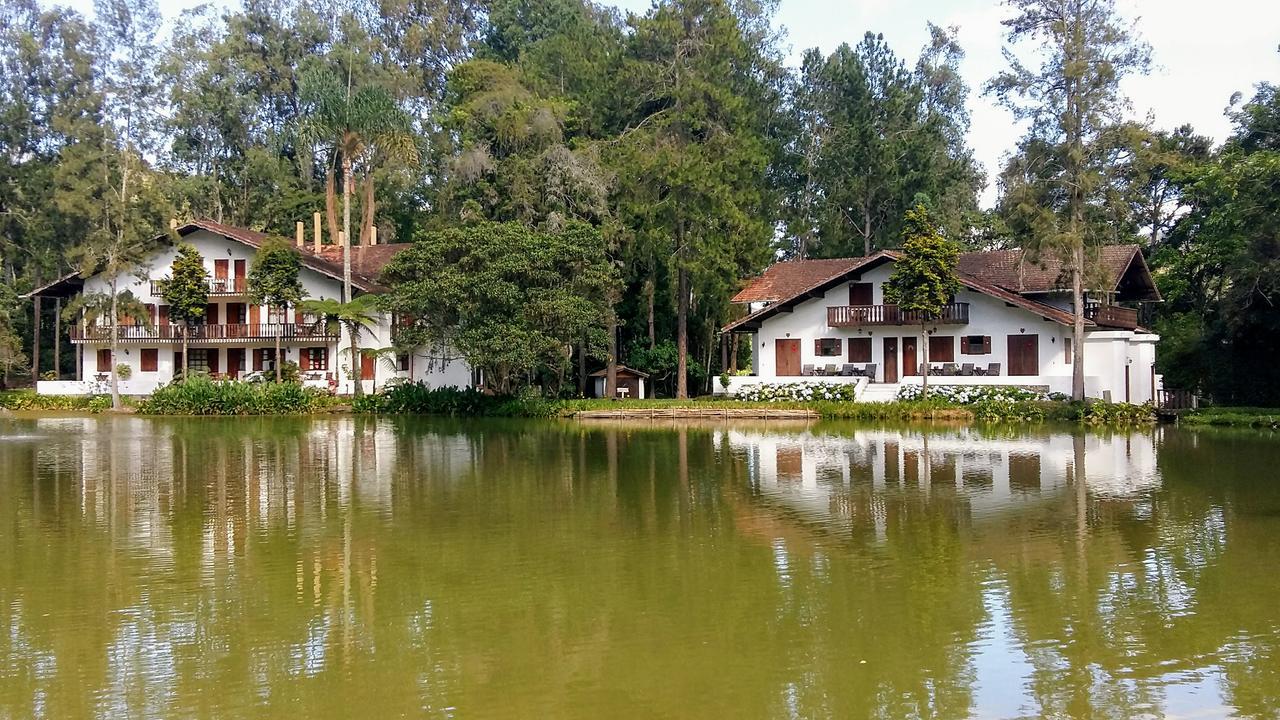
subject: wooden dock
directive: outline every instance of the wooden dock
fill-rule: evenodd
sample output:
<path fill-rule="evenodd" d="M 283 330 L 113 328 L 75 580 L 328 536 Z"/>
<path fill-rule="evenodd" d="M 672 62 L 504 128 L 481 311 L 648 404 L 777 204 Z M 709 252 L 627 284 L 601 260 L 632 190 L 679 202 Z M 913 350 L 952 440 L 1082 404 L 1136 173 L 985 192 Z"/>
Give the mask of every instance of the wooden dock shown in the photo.
<path fill-rule="evenodd" d="M 601 410 L 582 410 L 572 416 L 577 419 L 614 419 L 618 420 L 653 419 L 759 419 L 794 420 L 817 420 L 820 416 L 816 411 L 808 409 L 734 408 L 711 408 L 681 407 L 679 408 L 625 408 Z"/>

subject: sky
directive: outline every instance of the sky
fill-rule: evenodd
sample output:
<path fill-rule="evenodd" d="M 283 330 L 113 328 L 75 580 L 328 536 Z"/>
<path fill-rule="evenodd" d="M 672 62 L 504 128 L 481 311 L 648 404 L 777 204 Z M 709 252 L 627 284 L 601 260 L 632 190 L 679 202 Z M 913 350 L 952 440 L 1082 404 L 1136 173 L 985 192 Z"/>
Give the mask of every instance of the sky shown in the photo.
<path fill-rule="evenodd" d="M 1151 74 L 1127 79 L 1121 87 L 1132 102 L 1134 119 L 1150 119 L 1156 128 L 1172 128 L 1189 123 L 1200 133 L 1221 142 L 1232 129 L 1224 113 L 1234 92 L 1250 97 L 1258 81 L 1280 82 L 1280 0 L 1117 0 L 1118 10 L 1135 23 L 1139 36 L 1152 47 L 1153 68 Z M 927 40 L 927 22 L 959 28 L 958 40 L 967 53 L 960 69 L 971 89 L 969 104 L 971 114 L 970 147 L 992 178 L 1024 132 L 1009 113 L 981 94 L 981 85 L 1005 67 L 1001 51 L 1006 42 L 1002 21 L 1013 14 L 1010 8 L 997 0 L 781 0 L 775 23 L 786 27 L 790 61 L 797 66 L 803 50 L 815 46 L 828 53 L 844 41 L 855 45 L 867 30 L 883 34 L 895 52 L 912 66 Z M 166 18 L 174 18 L 184 9 L 200 4 L 202 0 L 159 0 Z M 650 0 L 614 0 L 621 9 L 642 13 L 651 5 Z M 992 181 L 983 193 L 983 205 L 992 205 L 997 193 Z M 87 13 L 92 13 L 92 0 L 63 1 Z"/>

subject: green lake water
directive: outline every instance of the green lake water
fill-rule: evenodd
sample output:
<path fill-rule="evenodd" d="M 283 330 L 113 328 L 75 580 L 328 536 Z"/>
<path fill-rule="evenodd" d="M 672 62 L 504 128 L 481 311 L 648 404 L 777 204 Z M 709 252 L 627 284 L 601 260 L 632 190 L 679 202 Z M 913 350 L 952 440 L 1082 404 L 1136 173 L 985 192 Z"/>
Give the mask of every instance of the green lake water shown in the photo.
<path fill-rule="evenodd" d="M 655 718 L 1280 717 L 1280 438 L 1256 433 L 1192 432 L 1163 428 L 1127 433 L 819 424 L 654 425 L 341 419 L 156 420 L 132 417 L 0 419 L 0 718 Z"/>

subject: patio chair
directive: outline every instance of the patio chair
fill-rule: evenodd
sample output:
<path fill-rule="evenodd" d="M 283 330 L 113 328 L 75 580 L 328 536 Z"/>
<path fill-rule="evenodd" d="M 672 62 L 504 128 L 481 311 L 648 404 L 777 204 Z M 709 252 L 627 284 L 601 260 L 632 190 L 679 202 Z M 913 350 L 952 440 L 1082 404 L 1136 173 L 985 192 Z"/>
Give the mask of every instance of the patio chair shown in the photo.
<path fill-rule="evenodd" d="M 863 373 L 869 380 L 869 382 L 875 382 L 876 378 L 877 364 L 871 363 L 865 366 Z"/>
<path fill-rule="evenodd" d="M 986 376 L 1000 376 L 1001 364 L 999 363 L 990 363 L 986 372 Z"/>
<path fill-rule="evenodd" d="M 803 376 L 814 376 L 814 366 L 810 364 L 805 364 L 807 365 L 802 365 L 801 374 Z"/>
<path fill-rule="evenodd" d="M 828 376 L 835 376 L 839 374 L 838 366 L 835 364 L 828 364 L 825 368 L 824 374 Z"/>
<path fill-rule="evenodd" d="M 840 374 L 843 376 L 854 376 L 859 374 L 858 370 L 855 365 L 851 364 L 843 364 L 841 367 Z"/>
<path fill-rule="evenodd" d="M 973 363 L 964 363 L 961 365 L 960 374 L 962 376 L 973 376 L 975 373 L 975 368 Z"/>
<path fill-rule="evenodd" d="M 958 366 L 954 363 L 945 363 L 943 366 L 942 375 L 947 376 L 955 376 L 959 374 Z"/>

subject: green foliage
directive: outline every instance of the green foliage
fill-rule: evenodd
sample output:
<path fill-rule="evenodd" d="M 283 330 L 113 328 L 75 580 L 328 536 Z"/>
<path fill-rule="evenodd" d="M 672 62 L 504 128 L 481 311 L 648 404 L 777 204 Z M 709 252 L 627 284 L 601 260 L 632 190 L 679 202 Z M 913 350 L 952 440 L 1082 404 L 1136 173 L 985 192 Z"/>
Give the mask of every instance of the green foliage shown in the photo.
<path fill-rule="evenodd" d="M 138 403 L 137 408 L 140 413 L 156 415 L 269 415 L 304 414 L 320 410 L 331 404 L 331 398 L 327 393 L 292 383 L 249 383 L 230 381 L 214 381 L 204 376 L 194 376 L 188 379 L 161 387 L 148 398 Z"/>
<path fill-rule="evenodd" d="M 857 385 L 850 383 L 799 382 L 775 384 L 763 383 L 742 387 L 735 394 L 735 399 L 747 402 L 795 402 L 830 401 L 851 402 L 856 399 Z"/>
<path fill-rule="evenodd" d="M 283 240 L 275 238 L 266 242 L 257 250 L 246 281 L 248 301 L 253 304 L 282 308 L 301 302 L 303 292 L 299 277 L 301 262 L 298 252 Z"/>
<path fill-rule="evenodd" d="M 161 287 L 162 296 L 169 307 L 168 313 L 169 319 L 189 325 L 196 323 L 204 318 L 208 302 L 209 276 L 202 257 L 199 252 L 193 245 L 184 242 L 178 244 L 175 258 L 170 269 L 170 274 Z"/>
<path fill-rule="evenodd" d="M 1202 408 L 1180 415 L 1178 419 L 1179 424 L 1194 426 L 1229 426 L 1280 429 L 1280 413 L 1275 408 L 1229 407 Z"/>
<path fill-rule="evenodd" d="M 894 264 L 892 274 L 884 287 L 885 301 L 897 305 L 901 310 L 918 314 L 923 324 L 939 317 L 950 303 L 954 294 L 962 288 L 956 270 L 959 258 L 959 247 L 944 238 L 929 218 L 925 207 L 918 205 L 908 211 L 904 220 L 902 255 Z"/>
<path fill-rule="evenodd" d="M 399 253 L 384 270 L 383 279 L 392 289 L 382 297 L 383 306 L 398 317 L 413 319 L 397 335 L 396 344 L 403 349 L 451 347 L 475 367 L 482 368 L 491 385 L 502 392 L 512 391 L 540 373 L 563 374 L 571 362 L 564 349 L 587 337 L 599 348 L 608 314 L 606 301 L 618 281 L 596 228 L 573 222 L 558 232 L 539 232 L 515 223 L 478 223 L 455 229 L 424 233 L 412 247 Z"/>

